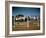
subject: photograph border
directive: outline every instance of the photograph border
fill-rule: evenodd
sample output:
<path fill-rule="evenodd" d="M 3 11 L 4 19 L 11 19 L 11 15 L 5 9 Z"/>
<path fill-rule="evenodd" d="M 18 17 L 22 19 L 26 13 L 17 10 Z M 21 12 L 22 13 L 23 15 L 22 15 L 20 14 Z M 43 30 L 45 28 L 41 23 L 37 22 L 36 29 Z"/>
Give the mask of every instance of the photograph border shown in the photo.
<path fill-rule="evenodd" d="M 40 3 L 30 2 L 26 2 L 14 1 L 5 1 L 5 37 L 13 37 L 24 36 L 31 36 L 40 35 L 44 35 L 45 33 L 45 4 L 44 3 Z M 10 20 L 9 16 L 10 16 L 9 12 L 10 8 L 9 9 L 10 4 L 15 4 L 15 3 L 19 4 L 23 4 L 32 5 L 42 5 L 43 7 L 43 33 L 35 33 L 23 34 L 9 34 L 9 18 Z"/>
<path fill-rule="evenodd" d="M 9 14 L 10 12 L 10 18 L 9 16 L 10 20 L 9 19 L 10 23 L 9 29 L 10 33 L 8 34 L 20 34 L 24 33 L 22 34 L 29 33 L 42 33 L 43 27 L 43 20 L 42 22 L 43 18 L 42 20 L 43 16 L 42 18 L 43 14 L 43 11 L 42 13 L 43 9 L 43 6 L 37 5 L 30 5 L 18 4 L 10 4 L 10 9 Z M 24 30 L 20 31 L 12 31 L 12 27 L 11 29 L 12 25 L 11 21 L 12 22 L 11 20 L 13 19 L 11 18 L 12 16 L 12 7 L 25 7 L 36 8 L 40 8 L 39 13 L 40 11 L 40 30 L 28 30 L 22 31 Z"/>

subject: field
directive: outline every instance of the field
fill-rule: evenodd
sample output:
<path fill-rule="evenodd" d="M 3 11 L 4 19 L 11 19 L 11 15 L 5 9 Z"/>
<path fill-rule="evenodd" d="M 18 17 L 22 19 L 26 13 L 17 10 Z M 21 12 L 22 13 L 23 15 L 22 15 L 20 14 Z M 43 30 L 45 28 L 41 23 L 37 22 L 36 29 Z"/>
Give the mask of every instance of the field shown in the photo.
<path fill-rule="evenodd" d="M 29 21 L 27 22 L 15 22 L 14 26 L 12 26 L 12 30 L 15 31 L 21 31 L 24 30 L 22 31 L 27 30 L 40 30 L 40 22 L 38 21 L 31 21 L 33 22 Z"/>

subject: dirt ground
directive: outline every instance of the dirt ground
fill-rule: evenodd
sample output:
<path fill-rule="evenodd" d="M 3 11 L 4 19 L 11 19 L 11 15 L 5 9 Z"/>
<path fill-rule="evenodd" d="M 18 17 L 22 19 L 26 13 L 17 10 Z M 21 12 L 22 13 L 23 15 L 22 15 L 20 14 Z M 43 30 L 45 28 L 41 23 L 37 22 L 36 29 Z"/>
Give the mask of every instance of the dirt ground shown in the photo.
<path fill-rule="evenodd" d="M 15 22 L 15 24 L 12 28 L 13 31 L 21 31 L 24 30 L 22 31 L 27 30 L 40 30 L 40 23 L 36 21 L 32 21 L 34 22 Z"/>

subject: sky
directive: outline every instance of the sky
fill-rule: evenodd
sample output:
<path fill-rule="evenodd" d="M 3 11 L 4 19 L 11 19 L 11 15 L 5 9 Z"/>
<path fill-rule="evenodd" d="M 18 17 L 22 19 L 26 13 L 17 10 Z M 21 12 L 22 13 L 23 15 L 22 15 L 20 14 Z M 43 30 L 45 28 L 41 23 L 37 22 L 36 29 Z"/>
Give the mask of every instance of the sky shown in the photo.
<path fill-rule="evenodd" d="M 40 16 L 40 8 L 33 8 L 29 7 L 31 8 L 27 7 L 12 7 L 12 16 L 17 16 L 15 15 L 21 14 L 25 16 Z"/>

